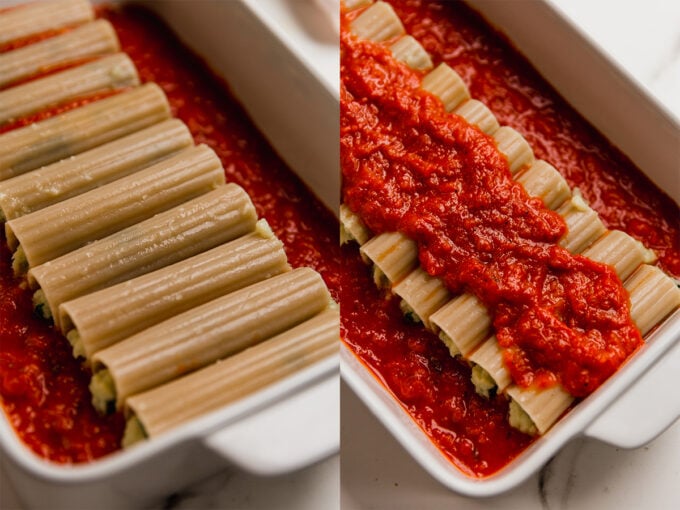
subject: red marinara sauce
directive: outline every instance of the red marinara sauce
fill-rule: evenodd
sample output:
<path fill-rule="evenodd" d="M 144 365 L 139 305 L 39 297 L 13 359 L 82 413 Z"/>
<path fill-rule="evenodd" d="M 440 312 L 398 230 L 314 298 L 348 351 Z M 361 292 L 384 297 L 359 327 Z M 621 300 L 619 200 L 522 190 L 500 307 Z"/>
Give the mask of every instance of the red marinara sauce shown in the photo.
<path fill-rule="evenodd" d="M 395 62 L 384 48 L 354 40 L 344 29 L 341 44 L 341 147 L 344 201 L 376 232 L 399 230 L 418 241 L 420 261 L 429 273 L 443 278 L 453 291 L 474 291 L 493 313 L 495 329 L 514 379 L 522 385 L 562 383 L 575 395 L 588 395 L 641 344 L 640 335 L 629 320 L 627 295 L 612 270 L 554 246 L 564 228 L 562 221 L 510 181 L 507 166 L 487 137 L 441 109 L 439 101 L 418 90 L 420 75 Z M 457 2 L 391 1 L 409 33 L 419 40 L 437 63 L 444 60 L 462 75 L 474 97 L 486 103 L 501 122 L 523 132 L 538 156 L 554 164 L 573 186 L 578 186 L 609 227 L 623 229 L 657 251 L 663 268 L 676 275 L 680 268 L 678 206 L 646 180 L 634 166 L 565 104 L 529 64 L 467 7 Z M 531 441 L 510 430 L 506 422 L 507 405 L 499 398 L 481 405 L 469 382 L 469 368 L 453 360 L 435 336 L 404 322 L 394 300 L 387 301 L 365 288 L 358 288 L 362 302 L 349 306 L 342 302 L 343 340 L 394 394 L 439 447 L 457 465 L 474 476 L 488 476 L 506 464 Z M 356 12 L 343 18 L 344 28 Z M 633 206 L 622 211 L 623 202 Z"/>
<path fill-rule="evenodd" d="M 259 215 L 266 218 L 275 233 L 283 241 L 291 266 L 311 266 L 322 274 L 334 298 L 339 299 L 343 261 L 337 241 L 338 223 L 333 216 L 290 169 L 281 160 L 254 126 L 225 83 L 210 70 L 201 59 L 189 51 L 163 23 L 147 10 L 133 6 L 121 8 L 104 7 L 98 9 L 98 15 L 111 21 L 118 34 L 122 48 L 133 60 L 143 82 L 154 81 L 164 89 L 169 100 L 173 114 L 187 124 L 197 143 L 205 143 L 215 150 L 223 163 L 228 181 L 241 185 L 250 195 Z M 56 462 L 67 463 L 91 461 L 118 449 L 125 422 L 120 414 L 107 417 L 99 417 L 91 406 L 88 386 L 91 373 L 72 357 L 69 343 L 49 325 L 32 315 L 31 293 L 12 276 L 10 254 L 2 240 L 0 250 L 0 396 L 5 412 L 21 439 L 40 456 Z M 102 97 L 94 96 L 67 104 L 5 126 L 5 130 L 13 129 L 76 107 Z"/>

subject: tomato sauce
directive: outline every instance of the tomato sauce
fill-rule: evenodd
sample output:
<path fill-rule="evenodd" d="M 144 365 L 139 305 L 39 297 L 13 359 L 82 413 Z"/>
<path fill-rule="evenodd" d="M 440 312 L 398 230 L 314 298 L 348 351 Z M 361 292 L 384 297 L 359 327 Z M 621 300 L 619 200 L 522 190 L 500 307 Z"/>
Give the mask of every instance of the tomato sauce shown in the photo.
<path fill-rule="evenodd" d="M 128 54 L 136 65 L 142 82 L 155 81 L 167 94 L 173 114 L 187 124 L 197 143 L 205 143 L 215 150 L 224 165 L 227 180 L 241 185 L 250 195 L 259 215 L 267 219 L 276 235 L 282 240 L 291 265 L 312 267 L 321 273 L 335 299 L 340 300 L 343 259 L 337 240 L 337 220 L 283 162 L 254 126 L 225 83 L 212 72 L 201 59 L 189 51 L 164 24 L 148 11 L 134 6 L 121 8 L 99 7 L 97 15 L 111 21 L 121 41 L 121 49 Z M 38 455 L 55 462 L 68 463 L 91 461 L 118 449 L 125 421 L 120 414 L 107 417 L 99 417 L 92 407 L 88 388 L 90 372 L 72 357 L 69 344 L 62 336 L 32 314 L 31 295 L 22 283 L 12 276 L 9 253 L 2 240 L 0 251 L 0 395 L 5 412 L 21 439 Z M 6 131 L 100 98 L 96 96 L 73 102 L 13 123 Z"/>
<path fill-rule="evenodd" d="M 629 319 L 627 295 L 611 269 L 568 253 L 553 244 L 565 227 L 558 217 L 511 184 L 507 166 L 489 139 L 454 116 L 445 114 L 437 100 L 418 90 L 420 75 L 396 63 L 383 48 L 354 40 L 344 33 L 341 43 L 341 149 L 344 200 L 376 232 L 399 230 L 418 241 L 420 262 L 430 274 L 442 277 L 453 291 L 474 291 L 493 313 L 495 330 L 514 380 L 523 385 L 563 383 L 573 395 L 588 395 L 640 346 L 641 338 Z M 435 63 L 445 61 L 462 75 L 474 97 L 488 105 L 502 124 L 513 126 L 526 136 L 538 158 L 546 159 L 563 173 L 572 187 L 578 186 L 609 227 L 623 229 L 657 251 L 663 269 L 677 275 L 680 234 L 677 205 L 645 179 L 633 165 L 566 105 L 515 50 L 468 8 L 457 2 L 391 1 L 407 29 L 432 56 Z M 453 360 L 439 340 L 419 327 L 406 324 L 395 302 L 359 286 L 360 302 L 342 306 L 343 340 L 397 398 L 446 455 L 464 471 L 483 478 L 503 467 L 531 441 L 508 428 L 503 396 L 481 405 L 469 382 L 469 368 Z"/>

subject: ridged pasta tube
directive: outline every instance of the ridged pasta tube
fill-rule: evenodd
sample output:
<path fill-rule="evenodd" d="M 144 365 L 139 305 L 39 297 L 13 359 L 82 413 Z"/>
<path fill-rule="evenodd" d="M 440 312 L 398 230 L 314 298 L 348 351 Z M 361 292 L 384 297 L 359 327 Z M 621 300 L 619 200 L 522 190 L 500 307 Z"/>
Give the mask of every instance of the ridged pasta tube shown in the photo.
<path fill-rule="evenodd" d="M 193 139 L 187 127 L 179 119 L 171 119 L 64 160 L 0 182 L 0 218 L 10 220 L 41 209 L 126 176 L 162 160 L 193 145 Z"/>
<path fill-rule="evenodd" d="M 453 109 L 453 113 L 462 117 L 470 124 L 476 126 L 484 133 L 488 135 L 493 135 L 500 127 L 499 123 L 495 116 L 484 103 L 475 99 L 468 99 Z"/>
<path fill-rule="evenodd" d="M 52 0 L 43 2 L 36 2 L 14 8 L 0 14 L 0 45 L 35 34 L 74 25 L 94 19 L 94 11 L 88 0 Z"/>
<path fill-rule="evenodd" d="M 583 253 L 584 256 L 595 261 L 606 264 L 612 267 L 620 279 L 624 282 L 642 263 L 649 264 L 656 261 L 656 255 L 641 243 L 624 232 L 617 230 L 612 230 L 607 232 L 585 251 Z"/>
<path fill-rule="evenodd" d="M 4 180 L 79 153 L 129 134 L 169 118 L 170 110 L 165 95 L 158 85 L 151 82 L 128 91 L 86 105 L 45 120 L 0 135 L 0 180 Z"/>
<path fill-rule="evenodd" d="M 425 328 L 432 330 L 432 326 L 430 322 L 430 317 L 434 312 L 442 307 L 445 303 L 449 301 L 451 296 L 449 291 L 440 279 L 431 276 L 423 269 L 419 267 L 411 272 L 396 285 L 392 289 L 395 294 L 401 298 L 400 306 L 405 315 L 415 322 L 422 322 Z"/>
<path fill-rule="evenodd" d="M 468 360 L 473 363 L 471 378 L 477 393 L 487 398 L 491 398 L 496 392 L 502 392 L 511 384 L 512 380 L 509 372 L 504 365 L 502 351 L 498 343 L 496 336 L 492 335 L 468 356 Z"/>
<path fill-rule="evenodd" d="M 515 174 L 521 169 L 532 165 L 535 159 L 532 148 L 523 136 L 511 127 L 507 126 L 503 126 L 496 130 L 492 135 L 496 142 L 499 151 L 506 156 L 511 173 Z"/>
<path fill-rule="evenodd" d="M 403 234 L 396 232 L 387 232 L 374 237 L 360 247 L 360 252 L 363 258 L 373 263 L 374 279 L 377 286 L 383 288 L 390 288 L 392 284 L 397 283 L 411 271 L 418 264 L 418 253 L 416 243 Z"/>
<path fill-rule="evenodd" d="M 35 290 L 34 305 L 44 316 L 53 318 L 58 329 L 62 331 L 57 310 L 62 303 L 121 282 L 153 271 L 200 253 L 250 232 L 255 228 L 256 214 L 253 204 L 245 191 L 235 184 L 226 184 L 213 191 L 123 230 L 32 269 L 28 273 L 29 285 Z"/>
<path fill-rule="evenodd" d="M 144 437 L 154 437 L 181 424 L 222 407 L 262 389 L 336 353 L 339 345 L 339 315 L 337 307 L 331 307 L 301 324 L 232 356 L 178 379 L 127 399 L 126 405 L 128 417 L 123 446 L 127 447 Z M 141 428 L 142 434 L 134 433 Z"/>
<path fill-rule="evenodd" d="M 224 171 L 220 160 L 211 148 L 204 144 L 184 150 L 168 159 L 113 182 L 35 212 L 7 222 L 5 226 L 8 245 L 25 259 L 31 268 L 77 249 L 88 243 L 105 237 L 210 191 L 225 183 Z"/>
<path fill-rule="evenodd" d="M 331 305 L 332 300 L 320 275 L 310 268 L 298 268 L 231 293 L 199 306 L 149 328 L 95 354 L 93 358 L 94 373 L 91 386 L 95 408 L 102 412 L 110 411 L 114 406 L 120 410 L 129 396 L 148 390 L 249 347 L 299 324 L 319 313 Z M 100 383 L 110 378 L 113 383 L 114 401 L 99 390 Z"/>
<path fill-rule="evenodd" d="M 576 187 L 570 200 L 558 208 L 557 211 L 564 219 L 568 228 L 568 232 L 560 239 L 559 244 L 572 253 L 581 253 L 595 241 L 601 237 L 606 232 L 606 228 L 600 219 L 598 214 L 585 201 Z"/>
<path fill-rule="evenodd" d="M 554 210 L 565 202 L 571 195 L 571 191 L 564 177 L 551 165 L 543 160 L 536 160 L 529 168 L 517 175 L 516 180 L 522 185 L 529 195 L 541 198 L 547 208 Z"/>
<path fill-rule="evenodd" d="M 441 100 L 446 111 L 449 112 L 470 98 L 470 94 L 466 85 L 458 73 L 445 63 L 441 63 L 433 70 L 423 77 L 421 87 Z"/>
<path fill-rule="evenodd" d="M 404 63 L 411 68 L 420 71 L 424 71 L 432 68 L 433 64 L 429 55 L 416 39 L 409 35 L 404 35 L 389 47 L 395 59 Z"/>
<path fill-rule="evenodd" d="M 452 355 L 462 354 L 465 358 L 488 335 L 491 325 L 491 318 L 485 307 L 475 295 L 469 293 L 465 293 L 450 301 L 430 316 L 430 320 L 435 327 L 441 340 L 446 344 Z"/>
<path fill-rule="evenodd" d="M 506 391 L 511 399 L 508 418 L 511 426 L 529 435 L 544 434 L 571 405 L 574 399 L 560 384 L 547 388 L 537 388 L 533 387 L 523 388 L 512 384 Z"/>
<path fill-rule="evenodd" d="M 341 204 L 339 209 L 340 229 L 340 243 L 344 244 L 351 241 L 356 241 L 360 246 L 366 243 L 371 238 L 371 233 L 359 216 L 353 213 L 346 204 Z"/>
<path fill-rule="evenodd" d="M 369 7 L 350 23 L 350 30 L 356 35 L 361 38 L 375 42 L 382 42 L 404 34 L 405 30 L 401 21 L 390 4 L 385 2 L 379 1 Z"/>
<path fill-rule="evenodd" d="M 643 336 L 648 334 L 653 328 L 680 306 L 680 289 L 674 281 L 659 268 L 651 265 L 643 264 L 637 270 L 623 285 L 631 296 L 631 317 Z"/>
<path fill-rule="evenodd" d="M 111 24 L 106 20 L 97 20 L 76 28 L 64 34 L 40 41 L 33 44 L 0 54 L 0 87 L 28 78 L 44 70 L 61 65 L 66 65 L 119 51 L 120 47 L 116 33 Z"/>
<path fill-rule="evenodd" d="M 73 346 L 75 356 L 83 356 L 89 360 L 96 352 L 162 321 L 230 292 L 290 270 L 282 244 L 274 235 L 265 220 L 260 220 L 254 232 L 169 266 L 62 304 L 59 309 L 60 322 Z"/>
<path fill-rule="evenodd" d="M 117 53 L 112 55 L 23 84 L 0 91 L 0 124 L 34 113 L 50 106 L 90 95 L 139 85 L 139 78 L 134 64 L 125 53 Z"/>

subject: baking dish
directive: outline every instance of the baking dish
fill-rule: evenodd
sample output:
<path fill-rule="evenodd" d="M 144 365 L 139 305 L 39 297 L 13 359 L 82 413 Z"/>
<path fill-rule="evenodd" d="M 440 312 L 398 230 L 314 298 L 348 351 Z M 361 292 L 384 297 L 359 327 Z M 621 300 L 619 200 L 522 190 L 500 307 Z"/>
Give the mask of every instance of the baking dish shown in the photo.
<path fill-rule="evenodd" d="M 651 337 L 643 350 L 593 395 L 583 402 L 545 436 L 539 439 L 518 458 L 496 474 L 482 480 L 467 478 L 443 457 L 410 417 L 348 349 L 342 350 L 342 376 L 367 405 L 423 467 L 449 488 L 470 496 L 490 496 L 514 487 L 544 464 L 558 449 L 572 438 L 583 435 L 596 438 L 623 447 L 634 447 L 646 443 L 680 416 L 680 405 L 676 402 L 663 404 L 663 411 L 654 404 L 659 385 L 670 381 L 672 367 L 677 365 L 677 343 L 680 336 L 680 318 L 676 310 L 675 315 Z M 653 179 L 660 187 L 678 201 L 677 168 L 678 127 L 669 115 L 657 106 L 630 82 L 621 71 L 608 61 L 546 2 L 481 2 L 469 2 L 489 21 L 507 35 L 518 48 L 567 100 Z M 626 387 L 637 381 L 637 385 L 626 392 Z M 654 364 L 665 353 L 662 363 Z M 655 407 L 648 415 L 648 407 Z"/>
<path fill-rule="evenodd" d="M 160 496 L 171 493 L 218 470 L 237 469 L 260 475 L 276 475 L 302 468 L 337 452 L 339 443 L 338 356 L 324 360 L 260 392 L 133 449 L 118 452 L 88 465 L 61 466 L 40 459 L 21 443 L 4 415 L 0 419 L 0 443 L 2 458 L 10 477 L 27 506 L 38 508 L 127 508 L 149 506 Z M 337 112 L 333 118 L 320 115 L 337 105 L 332 80 L 322 81 L 306 59 L 311 51 L 337 53 L 334 35 L 332 40 L 309 37 L 306 26 L 310 21 L 281 2 L 278 8 L 289 11 L 289 19 L 272 22 L 271 13 L 258 7 L 255 2 L 148 2 L 171 26 L 183 41 L 207 60 L 215 71 L 226 78 L 237 96 L 278 151 L 329 207 L 337 205 L 336 184 L 318 169 L 328 168 L 328 175 L 338 176 L 337 167 Z M 299 114 L 303 107 L 302 100 L 311 113 L 302 118 Z M 0 1 L 2 7 L 16 2 Z M 309 123 L 314 114 L 320 117 Z M 248 52 L 242 47 L 248 41 Z"/>

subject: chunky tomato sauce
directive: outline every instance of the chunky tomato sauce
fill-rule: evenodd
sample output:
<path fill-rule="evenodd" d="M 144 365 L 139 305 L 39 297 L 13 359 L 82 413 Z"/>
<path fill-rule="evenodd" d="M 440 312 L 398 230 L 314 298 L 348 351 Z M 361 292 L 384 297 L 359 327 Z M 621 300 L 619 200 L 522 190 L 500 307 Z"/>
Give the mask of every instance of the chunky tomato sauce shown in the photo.
<path fill-rule="evenodd" d="M 166 91 L 174 115 L 187 123 L 197 143 L 206 143 L 215 150 L 224 165 L 227 180 L 243 186 L 252 198 L 259 215 L 266 218 L 277 236 L 283 241 L 291 266 L 312 266 L 322 274 L 333 296 L 339 300 L 343 256 L 337 242 L 338 223 L 333 216 L 280 159 L 253 125 L 226 86 L 155 17 L 141 8 L 128 7 L 121 9 L 103 8 L 98 11 L 99 16 L 110 20 L 118 33 L 122 48 L 134 61 L 143 82 L 154 81 Z M 121 415 L 100 418 L 92 408 L 88 388 L 90 373 L 72 358 L 69 343 L 49 326 L 32 315 L 30 292 L 11 275 L 10 256 L 2 241 L 0 251 L 0 396 L 7 416 L 21 438 L 32 450 L 49 460 L 65 463 L 90 461 L 118 449 L 124 424 Z M 17 122 L 6 130 L 70 109 L 98 98 L 93 97 L 74 102 Z"/>
<path fill-rule="evenodd" d="M 341 44 L 342 103 L 341 138 L 344 201 L 376 232 L 400 230 L 418 242 L 421 265 L 431 274 L 442 278 L 453 291 L 473 291 L 493 313 L 495 330 L 514 380 L 523 385 L 562 383 L 573 395 L 588 395 L 642 343 L 629 318 L 627 294 L 611 269 L 566 252 L 554 244 L 566 228 L 561 220 L 511 181 L 507 165 L 488 138 L 459 119 L 444 112 L 438 100 L 418 90 L 420 75 L 395 62 L 384 48 L 355 40 L 344 29 Z M 515 51 L 465 6 L 455 2 L 391 1 L 409 33 L 419 40 L 437 63 L 445 61 L 463 76 L 473 96 L 485 102 L 502 122 L 523 132 L 538 156 L 554 164 L 573 186 L 579 186 L 609 227 L 623 229 L 657 250 L 664 268 L 677 275 L 680 232 L 677 206 L 643 177 L 631 163 L 572 111 Z M 435 336 L 405 323 L 394 300 L 386 301 L 374 292 L 362 287 L 360 302 L 342 308 L 343 339 L 398 398 L 427 433 L 455 463 L 476 476 L 485 476 L 500 469 L 530 441 L 508 429 L 502 396 L 483 406 L 469 384 L 469 368 L 453 360 Z M 343 18 L 344 27 L 355 14 Z M 622 202 L 633 206 L 621 211 Z"/>

